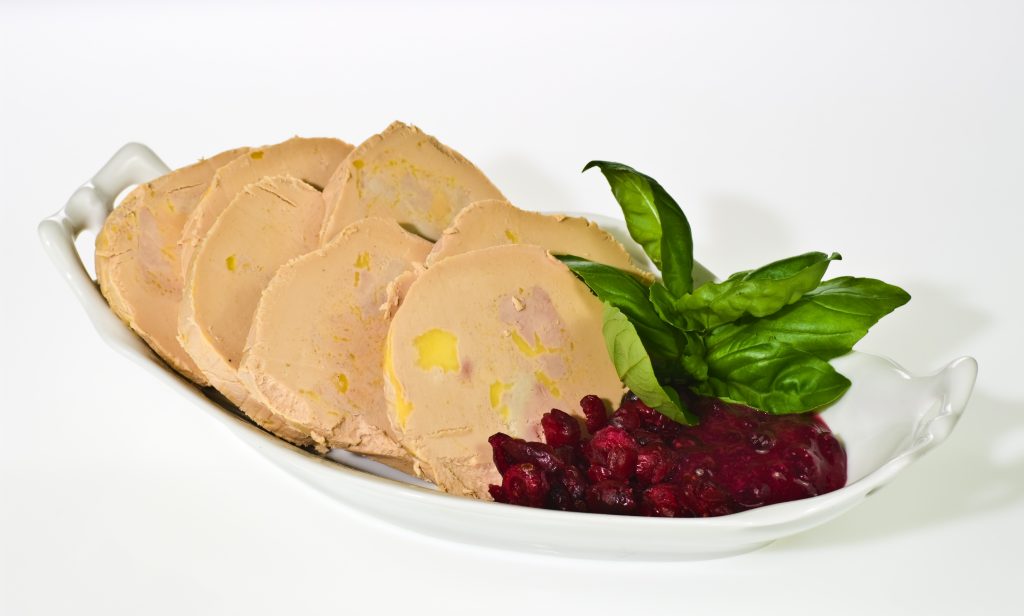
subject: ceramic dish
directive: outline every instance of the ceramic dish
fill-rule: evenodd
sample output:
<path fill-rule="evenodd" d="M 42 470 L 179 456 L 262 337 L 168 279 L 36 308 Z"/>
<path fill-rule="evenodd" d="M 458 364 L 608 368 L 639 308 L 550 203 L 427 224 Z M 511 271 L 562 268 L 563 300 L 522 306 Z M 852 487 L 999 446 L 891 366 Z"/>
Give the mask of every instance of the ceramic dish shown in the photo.
<path fill-rule="evenodd" d="M 822 415 L 847 448 L 849 463 L 848 486 L 825 495 L 706 520 L 629 517 L 540 510 L 474 500 L 440 493 L 430 485 L 344 451 L 333 451 L 326 459 L 297 448 L 261 430 L 217 396 L 194 386 L 165 365 L 134 333 L 111 312 L 78 254 L 74 240 L 83 230 L 99 231 L 117 196 L 128 187 L 154 178 L 169 170 L 151 150 L 139 144 L 127 144 L 89 182 L 77 190 L 62 210 L 39 224 L 40 237 L 58 272 L 69 284 L 103 340 L 187 398 L 276 465 L 349 508 L 377 519 L 442 539 L 504 549 L 578 557 L 646 560 L 710 558 L 745 552 L 818 525 L 848 511 L 914 461 L 946 439 L 964 411 L 976 377 L 977 365 L 971 357 L 958 358 L 932 376 L 914 377 L 889 360 L 855 351 L 832 362 L 853 381 L 851 391 Z M 643 255 L 628 238 L 622 221 L 589 215 L 624 242 L 639 259 Z"/>

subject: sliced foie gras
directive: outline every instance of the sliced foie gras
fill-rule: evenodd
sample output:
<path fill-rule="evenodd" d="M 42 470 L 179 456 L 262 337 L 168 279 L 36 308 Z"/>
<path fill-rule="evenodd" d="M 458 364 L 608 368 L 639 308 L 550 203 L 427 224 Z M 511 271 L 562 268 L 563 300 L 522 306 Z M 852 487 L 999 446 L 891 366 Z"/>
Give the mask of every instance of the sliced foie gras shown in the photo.
<path fill-rule="evenodd" d="M 180 240 L 182 271 L 186 272 L 198 246 L 219 216 L 244 187 L 268 176 L 288 175 L 301 180 L 321 191 L 341 161 L 354 149 L 351 145 L 339 140 L 330 138 L 304 138 L 296 137 L 280 143 L 253 149 L 244 157 L 240 157 L 218 170 L 208 191 L 202 198 L 187 221 Z"/>
<path fill-rule="evenodd" d="M 554 254 L 572 255 L 625 270 L 648 279 L 653 279 L 651 274 L 640 269 L 635 265 L 623 246 L 610 234 L 585 218 L 543 214 L 520 209 L 503 200 L 486 200 L 474 203 L 460 212 L 451 226 L 445 229 L 425 263 L 428 267 L 447 257 L 490 246 L 513 244 L 537 245 L 547 249 Z"/>
<path fill-rule="evenodd" d="M 389 323 L 382 309 L 390 282 L 425 259 L 432 243 L 403 230 L 394 220 L 372 218 L 354 222 L 325 247 L 300 257 L 281 267 L 264 292 L 253 320 L 239 374 L 243 382 L 272 412 L 308 433 L 320 449 L 339 447 L 376 457 L 389 464 L 407 471 L 412 470 L 412 458 L 396 441 L 387 419 L 382 372 L 384 342 Z"/>
<path fill-rule="evenodd" d="M 353 221 L 366 217 L 379 217 L 397 220 L 404 227 L 430 240 L 436 240 L 460 210 L 476 200 L 504 197 L 479 169 L 459 154 L 413 126 L 395 122 L 382 133 L 370 138 L 355 149 L 338 168 L 324 189 L 327 216 L 321 240 L 326 243 Z"/>
<path fill-rule="evenodd" d="M 247 152 L 249 148 L 238 148 L 171 172 L 136 188 L 111 212 L 96 239 L 95 264 L 98 283 L 113 312 L 130 326 L 149 346 L 173 368 L 197 384 L 207 385 L 206 379 L 176 339 L 178 310 L 182 294 L 182 274 L 178 245 L 185 222 L 208 187 L 217 169 Z"/>
<path fill-rule="evenodd" d="M 541 440 L 540 416 L 555 407 L 582 418 L 579 402 L 584 395 L 595 394 L 609 402 L 618 401 L 624 391 L 608 356 L 602 334 L 602 303 L 561 263 L 539 246 L 512 245 L 486 248 L 448 258 L 425 270 L 407 289 L 393 317 L 385 348 L 385 378 L 389 417 L 403 445 L 422 463 L 422 473 L 446 491 L 488 499 L 488 484 L 501 482 L 487 440 L 496 431 L 531 440 Z"/>
<path fill-rule="evenodd" d="M 307 445 L 309 436 L 276 416 L 249 395 L 237 372 L 252 319 L 263 291 L 279 267 L 293 258 L 316 248 L 324 209 L 321 192 L 298 179 L 285 176 L 266 177 L 244 188 L 223 212 L 199 246 L 186 279 L 178 323 L 179 341 L 214 387 L 263 427 L 293 442 Z"/>

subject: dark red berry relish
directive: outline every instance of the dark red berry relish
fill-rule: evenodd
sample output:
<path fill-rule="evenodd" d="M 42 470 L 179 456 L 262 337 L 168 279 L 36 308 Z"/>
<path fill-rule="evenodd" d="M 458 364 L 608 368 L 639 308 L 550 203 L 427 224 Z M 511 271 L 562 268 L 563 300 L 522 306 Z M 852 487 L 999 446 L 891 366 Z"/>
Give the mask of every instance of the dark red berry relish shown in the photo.
<path fill-rule="evenodd" d="M 574 417 L 556 408 L 543 416 L 541 423 L 547 443 L 529 442 L 498 433 L 489 438 L 496 466 L 502 477 L 502 485 L 490 485 L 491 496 L 498 502 L 558 510 L 667 517 L 707 517 L 724 515 L 762 506 L 828 493 L 846 485 L 846 453 L 824 422 L 815 414 L 773 416 L 747 407 L 709 398 L 696 398 L 690 403 L 701 421 L 695 428 L 679 425 L 643 403 L 631 393 L 625 396 L 619 409 L 609 417 L 600 398 L 586 395 L 581 401 L 588 437 Z"/>

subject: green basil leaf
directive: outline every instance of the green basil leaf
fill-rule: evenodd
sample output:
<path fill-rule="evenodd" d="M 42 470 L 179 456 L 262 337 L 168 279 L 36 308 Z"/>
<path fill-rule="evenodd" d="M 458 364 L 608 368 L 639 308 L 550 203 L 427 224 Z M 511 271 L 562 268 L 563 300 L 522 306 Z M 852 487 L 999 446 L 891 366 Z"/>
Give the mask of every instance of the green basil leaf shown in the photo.
<path fill-rule="evenodd" d="M 707 381 L 709 368 L 706 357 L 707 352 L 706 345 L 702 336 L 693 332 L 685 332 L 683 335 L 683 352 L 679 359 L 683 371 L 692 381 Z"/>
<path fill-rule="evenodd" d="M 646 348 L 659 358 L 674 359 L 680 354 L 679 337 L 673 328 L 661 319 L 649 300 L 647 287 L 636 277 L 623 270 L 570 255 L 555 256 L 584 282 L 599 299 L 621 310 L 630 320 L 636 328 Z"/>
<path fill-rule="evenodd" d="M 871 278 L 841 277 L 823 282 L 796 302 L 768 316 L 758 319 L 749 318 L 713 329 L 707 340 L 714 353 L 725 353 L 735 348 L 766 342 L 778 341 L 826 360 L 845 354 L 883 317 L 910 300 L 910 295 L 900 288 Z"/>
<path fill-rule="evenodd" d="M 708 356 L 709 372 L 708 380 L 697 388 L 700 393 L 716 396 L 730 402 L 740 403 L 774 414 L 802 413 L 815 409 L 835 401 L 847 391 L 851 383 L 847 378 L 837 372 L 827 361 L 783 343 L 775 341 L 742 346 L 727 351 L 711 348 Z"/>
<path fill-rule="evenodd" d="M 607 180 L 623 212 L 627 227 L 632 238 L 640 244 L 646 253 L 660 270 L 665 284 L 674 295 L 679 296 L 692 291 L 693 257 L 692 235 L 689 224 L 680 207 L 664 189 L 653 179 L 623 164 L 604 161 L 591 161 L 584 167 L 585 171 L 593 167 L 599 168 Z"/>
<path fill-rule="evenodd" d="M 602 331 L 609 355 L 622 382 L 646 404 L 675 421 L 687 425 L 694 425 L 700 420 L 688 410 L 679 398 L 678 393 L 668 388 L 663 388 L 656 377 L 651 360 L 635 327 L 621 310 L 605 302 L 604 306 Z"/>
<path fill-rule="evenodd" d="M 676 300 L 662 282 L 656 280 L 648 289 L 648 297 L 653 307 L 661 320 L 682 331 L 691 331 L 682 326 L 683 319 L 676 307 Z"/>
<path fill-rule="evenodd" d="M 737 274 L 720 283 L 709 283 L 701 286 L 692 293 L 678 298 L 674 304 L 675 311 L 673 323 L 684 329 L 710 329 L 736 320 L 746 315 L 765 317 L 798 300 L 805 294 L 818 286 L 830 262 L 842 258 L 836 252 L 830 256 L 819 252 L 812 252 L 774 262 L 758 269 Z"/>
<path fill-rule="evenodd" d="M 683 328 L 683 320 L 674 306 L 675 300 L 664 285 L 656 281 L 648 290 L 651 303 L 661 319 L 676 328 L 682 336 L 682 353 L 678 360 L 685 377 L 692 381 L 703 381 L 707 379 L 708 369 L 705 357 L 706 353 L 706 347 L 703 337 L 700 333 Z"/>

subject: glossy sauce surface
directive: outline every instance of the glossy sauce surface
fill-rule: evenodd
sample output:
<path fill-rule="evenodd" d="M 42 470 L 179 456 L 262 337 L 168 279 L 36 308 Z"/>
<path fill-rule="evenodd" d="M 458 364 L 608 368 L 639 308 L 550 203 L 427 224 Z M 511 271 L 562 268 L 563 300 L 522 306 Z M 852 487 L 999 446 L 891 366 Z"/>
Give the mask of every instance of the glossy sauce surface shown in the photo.
<path fill-rule="evenodd" d="M 546 414 L 542 422 L 547 443 L 521 441 L 499 433 L 489 439 L 503 484 L 490 488 L 495 501 L 552 509 L 666 517 L 706 517 L 724 515 L 766 505 L 815 496 L 841 488 L 846 484 L 846 452 L 821 418 L 815 414 L 777 416 L 710 398 L 693 398 L 689 404 L 702 420 L 693 428 L 676 424 L 629 394 L 609 418 L 601 400 L 589 395 L 581 401 L 587 424 L 588 437 L 573 417 L 556 409 Z"/>

